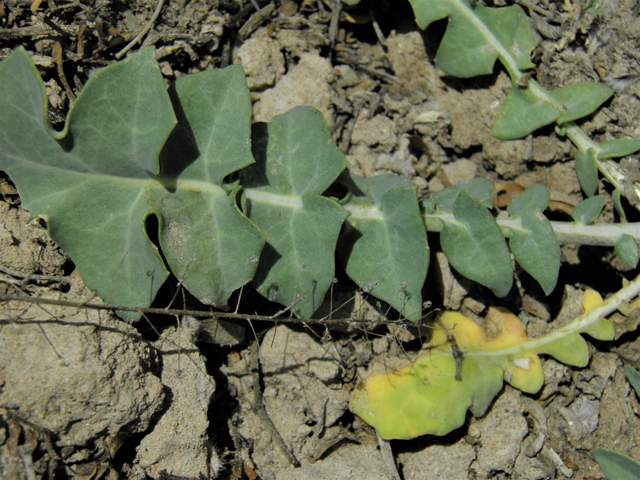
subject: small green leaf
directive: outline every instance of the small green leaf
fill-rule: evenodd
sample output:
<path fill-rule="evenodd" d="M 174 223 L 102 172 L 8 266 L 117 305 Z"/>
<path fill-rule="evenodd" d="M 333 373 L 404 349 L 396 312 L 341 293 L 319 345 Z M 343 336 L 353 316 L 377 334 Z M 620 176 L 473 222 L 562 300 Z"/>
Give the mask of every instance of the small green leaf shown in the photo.
<path fill-rule="evenodd" d="M 344 177 L 348 185 L 352 184 L 352 190 L 355 194 L 360 196 L 369 197 L 374 203 L 379 204 L 386 193 L 396 188 L 409 187 L 415 187 L 415 184 L 411 181 L 395 175 L 387 174 L 379 175 L 367 178 L 363 178 L 351 175 L 346 172 Z"/>
<path fill-rule="evenodd" d="M 598 145 L 597 159 L 602 160 L 623 157 L 631 154 L 639 150 L 640 150 L 640 141 L 628 139 L 615 139 L 617 140 L 605 141 Z"/>
<path fill-rule="evenodd" d="M 450 15 L 451 9 L 447 3 L 448 2 L 441 2 L 430 0 L 410 0 L 418 26 L 424 30 L 433 22 L 445 18 Z"/>
<path fill-rule="evenodd" d="M 518 5 L 504 8 L 489 8 L 467 0 L 410 0 L 419 26 L 424 30 L 430 23 L 449 16 L 449 24 L 436 55 L 436 65 L 449 74 L 463 78 L 467 78 L 483 74 L 491 74 L 497 58 L 509 57 L 510 64 L 515 64 L 519 70 L 532 69 L 533 65 L 529 59 L 529 53 L 536 44 L 526 14 Z"/>
<path fill-rule="evenodd" d="M 436 209 L 436 203 L 430 198 L 426 198 L 428 199 L 423 199 L 420 203 L 422 208 L 427 214 L 431 214 L 435 213 Z"/>
<path fill-rule="evenodd" d="M 634 368 L 629 365 L 624 366 L 625 373 L 629 382 L 632 386 L 638 396 L 640 397 L 640 371 Z"/>
<path fill-rule="evenodd" d="M 492 208 L 491 194 L 493 191 L 493 186 L 491 182 L 484 178 L 480 177 L 475 179 L 467 184 L 456 185 L 436 192 L 430 199 L 437 208 L 444 212 L 452 212 L 454 204 L 462 191 L 466 190 L 469 195 L 488 208 Z"/>
<path fill-rule="evenodd" d="M 546 295 L 550 294 L 556 286 L 561 262 L 561 252 L 557 238 L 549 221 L 536 206 L 534 209 L 526 211 L 521 218 L 521 228 L 512 228 L 512 235 L 509 240 L 509 246 L 516 260 L 525 271 L 535 278 L 543 289 Z"/>
<path fill-rule="evenodd" d="M 508 213 L 513 217 L 521 218 L 524 214 L 537 208 L 542 213 L 548 206 L 550 202 L 550 194 L 547 188 L 542 185 L 535 185 L 525 190 L 515 200 L 511 202 L 507 208 Z"/>
<path fill-rule="evenodd" d="M 626 264 L 634 268 L 638 265 L 639 258 L 638 245 L 635 239 L 630 235 L 624 234 L 615 242 L 615 251 L 618 257 Z"/>
<path fill-rule="evenodd" d="M 455 202 L 459 196 L 461 192 L 465 189 L 465 185 L 457 185 L 450 187 L 446 188 L 435 193 L 430 199 L 436 208 L 442 212 L 452 212 Z"/>
<path fill-rule="evenodd" d="M 362 288 L 391 305 L 407 318 L 415 322 L 421 318 L 423 309 L 421 292 L 429 266 L 429 249 L 425 230 L 417 200 L 417 187 L 413 183 L 391 175 L 382 175 L 364 179 L 352 178 L 356 186 L 348 206 L 351 215 L 348 219 L 340 239 L 338 257 L 348 275 Z"/>
<path fill-rule="evenodd" d="M 589 361 L 589 349 L 586 341 L 578 333 L 574 333 L 559 338 L 537 349 L 536 352 L 542 354 L 551 355 L 559 361 L 566 364 L 582 368 L 586 367 Z"/>
<path fill-rule="evenodd" d="M 615 189 L 612 193 L 612 199 L 615 207 L 623 222 L 626 222 L 626 214 L 622 206 L 621 199 L 624 194 L 624 192 L 623 191 L 619 189 Z"/>
<path fill-rule="evenodd" d="M 587 196 L 590 197 L 594 195 L 598 188 L 598 174 L 595 151 L 593 148 L 589 148 L 586 152 L 579 150 L 576 155 L 575 160 L 576 169 L 581 187 Z"/>
<path fill-rule="evenodd" d="M 556 121 L 560 124 L 573 121 L 586 116 L 592 113 L 601 105 L 613 95 L 613 90 L 602 84 L 586 83 L 568 86 L 550 92 L 551 96 L 565 107 L 565 109 Z"/>
<path fill-rule="evenodd" d="M 615 331 L 612 323 L 608 320 L 602 317 L 600 320 L 592 325 L 586 330 L 582 332 L 588 335 L 597 340 L 610 341 L 614 339 L 615 335 Z"/>
<path fill-rule="evenodd" d="M 633 459 L 621 453 L 605 448 L 597 448 L 590 452 L 593 457 L 598 463 L 601 469 L 608 480 L 638 480 L 640 469 L 640 463 Z"/>
<path fill-rule="evenodd" d="M 605 200 L 604 195 L 597 195 L 585 200 L 576 206 L 572 214 L 573 219 L 578 223 L 585 225 L 588 225 L 594 222 L 599 216 L 604 206 Z"/>
<path fill-rule="evenodd" d="M 541 127 L 554 122 L 561 116 L 561 112 L 549 102 L 539 98 L 528 88 L 521 88 L 514 83 L 495 122 L 490 133 L 497 138 L 504 140 L 522 138 Z"/>
<path fill-rule="evenodd" d="M 473 180 L 464 186 L 467 192 L 470 196 L 489 209 L 493 208 L 493 203 L 491 197 L 494 187 L 490 181 L 484 178 L 480 177 Z"/>
<path fill-rule="evenodd" d="M 507 209 L 511 217 L 521 219 L 521 227 L 513 227 L 511 236 L 509 240 L 509 246 L 516 260 L 524 270 L 537 280 L 547 295 L 555 288 L 559 272 L 561 255 L 559 244 L 549 220 L 541 213 L 549 206 L 550 196 L 548 189 L 542 185 L 534 185 L 526 190 L 510 203 Z"/>
<path fill-rule="evenodd" d="M 612 323 L 608 320 L 606 318 L 600 317 L 580 332 L 589 335 L 596 340 L 610 341 L 615 338 L 615 331 Z M 589 314 L 603 306 L 604 302 L 601 295 L 597 292 L 588 288 L 584 293 L 582 303 L 585 313 L 585 314 Z M 586 366 L 586 362 L 585 360 L 584 366 Z"/>
<path fill-rule="evenodd" d="M 453 210 L 454 221 L 446 221 L 440 236 L 442 249 L 452 266 L 464 276 L 490 288 L 497 297 L 504 297 L 509 293 L 513 280 L 513 271 L 511 258 L 503 235 L 494 218 L 485 207 L 463 190 L 455 202 Z"/>

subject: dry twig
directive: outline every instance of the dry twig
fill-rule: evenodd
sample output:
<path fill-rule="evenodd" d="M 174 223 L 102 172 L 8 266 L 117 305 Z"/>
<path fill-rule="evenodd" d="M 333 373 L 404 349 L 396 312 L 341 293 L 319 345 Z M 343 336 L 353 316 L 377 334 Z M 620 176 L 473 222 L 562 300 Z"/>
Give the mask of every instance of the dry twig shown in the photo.
<path fill-rule="evenodd" d="M 116 59 L 119 60 L 149 32 L 156 21 L 162 9 L 164 4 L 164 0 L 159 0 L 155 11 L 152 17 L 147 24 L 143 30 L 126 46 L 119 52 L 115 56 Z"/>

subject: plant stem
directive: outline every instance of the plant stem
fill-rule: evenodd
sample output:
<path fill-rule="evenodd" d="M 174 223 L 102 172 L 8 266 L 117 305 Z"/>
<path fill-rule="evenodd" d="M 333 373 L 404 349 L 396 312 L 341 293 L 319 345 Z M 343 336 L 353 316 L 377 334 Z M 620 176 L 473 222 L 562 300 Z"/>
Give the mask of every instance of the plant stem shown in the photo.
<path fill-rule="evenodd" d="M 596 155 L 596 165 L 601 174 L 605 177 L 614 188 L 624 192 L 624 187 L 623 183 L 625 179 L 626 175 L 619 167 L 616 162 L 610 161 L 604 161 L 598 160 Z M 560 127 L 565 128 L 567 137 L 574 143 L 579 150 L 585 154 L 589 148 L 593 148 L 596 152 L 600 151 L 599 145 L 593 141 L 573 122 L 568 122 Z"/>
<path fill-rule="evenodd" d="M 551 225 L 557 238 L 560 243 L 567 244 L 602 246 L 614 246 L 617 240 L 624 234 L 631 235 L 640 245 L 640 223 L 608 224 L 600 224 L 584 225 L 573 222 L 566 222 L 550 221 Z M 443 221 L 455 222 L 453 214 L 422 214 L 428 232 L 440 232 L 444 225 Z M 512 229 L 522 228 L 520 219 L 503 219 L 497 218 L 496 221 L 506 238 L 510 238 Z"/>
<path fill-rule="evenodd" d="M 535 351 L 544 345 L 551 343 L 568 335 L 574 333 L 580 333 L 584 332 L 592 325 L 600 319 L 609 315 L 618 309 L 621 305 L 637 296 L 640 292 L 640 276 L 638 276 L 626 286 L 604 301 L 603 305 L 590 312 L 585 313 L 566 325 L 543 336 L 533 339 L 515 347 L 508 348 L 500 351 L 500 355 L 520 354 L 524 351 Z M 495 352 L 475 352 L 469 353 L 465 352 L 465 356 L 488 356 L 495 355 Z"/>

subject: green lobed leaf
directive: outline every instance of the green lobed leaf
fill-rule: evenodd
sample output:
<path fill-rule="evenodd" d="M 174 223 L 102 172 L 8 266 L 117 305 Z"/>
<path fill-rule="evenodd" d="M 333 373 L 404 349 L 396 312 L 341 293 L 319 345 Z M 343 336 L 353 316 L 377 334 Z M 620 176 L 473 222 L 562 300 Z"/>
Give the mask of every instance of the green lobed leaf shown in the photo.
<path fill-rule="evenodd" d="M 21 47 L 0 64 L 0 168 L 8 173 L 16 184 L 24 206 L 31 214 L 45 219 L 51 236 L 72 257 L 86 284 L 105 300 L 129 306 L 148 306 L 168 274 L 158 252 L 148 239 L 144 227 L 145 219 L 151 214 L 144 188 L 157 183 L 152 177 L 159 174 L 158 154 L 177 122 L 151 47 L 144 49 L 123 61 L 94 73 L 71 108 L 64 131 L 54 133 L 46 119 L 47 102 L 44 87 L 26 51 Z M 121 314 L 133 320 L 140 317 L 136 314 Z"/>
<path fill-rule="evenodd" d="M 493 184 L 489 180 L 479 177 L 466 184 L 465 189 L 470 196 L 489 209 L 493 208 L 493 202 L 491 196 L 494 189 Z"/>
<path fill-rule="evenodd" d="M 497 297 L 504 297 L 509 293 L 513 280 L 513 270 L 511 258 L 503 235 L 494 218 L 485 207 L 463 190 L 455 201 L 453 210 L 454 220 L 445 220 L 443 229 L 440 236 L 441 246 L 451 265 L 464 276 L 490 288 Z"/>
<path fill-rule="evenodd" d="M 417 321 L 421 318 L 423 309 L 421 292 L 429 265 L 429 249 L 425 230 L 417 200 L 417 188 L 414 183 L 392 175 L 383 175 L 364 179 L 352 177 L 353 191 L 348 206 L 351 215 L 348 219 L 340 239 L 338 257 L 346 272 L 356 283 L 374 296 L 390 304 L 409 320 Z"/>
<path fill-rule="evenodd" d="M 557 90 L 550 92 L 550 95 L 564 107 L 562 114 L 557 120 L 559 124 L 573 121 L 586 116 L 592 113 L 601 105 L 613 95 L 613 90 L 603 84 L 587 83 L 580 84 L 563 87 Z"/>
<path fill-rule="evenodd" d="M 554 105 L 538 97 L 528 88 L 521 88 L 517 84 L 513 84 L 511 89 L 495 122 L 492 127 L 491 134 L 497 138 L 505 140 L 522 138 L 541 127 L 552 123 L 558 119 L 562 114 Z"/>
<path fill-rule="evenodd" d="M 334 258 L 339 232 L 348 212 L 333 200 L 317 195 L 305 195 L 297 198 L 298 202 L 294 207 L 290 202 L 274 204 L 272 199 L 266 199 L 262 196 L 278 197 L 274 192 L 261 191 L 260 194 L 248 191 L 248 199 L 251 205 L 251 218 L 260 225 L 267 236 L 268 245 L 263 250 L 253 283 L 258 291 L 268 299 L 286 306 L 293 306 L 292 311 L 297 315 L 304 318 L 310 318 L 323 301 L 326 292 L 335 276 Z"/>
<path fill-rule="evenodd" d="M 590 452 L 593 457 L 598 463 L 608 480 L 636 480 L 639 478 L 638 473 L 640 470 L 640 463 L 633 459 L 621 453 L 605 448 L 597 448 Z"/>
<path fill-rule="evenodd" d="M 578 177 L 581 186 L 586 195 L 589 197 L 593 196 L 597 192 L 598 186 L 598 174 L 595 151 L 593 148 L 589 148 L 586 152 L 579 150 L 576 155 L 575 160 L 575 164 Z"/>
<path fill-rule="evenodd" d="M 550 195 L 546 187 L 538 184 L 526 190 L 515 199 L 507 208 L 511 217 L 521 219 L 521 227 L 511 229 L 512 233 L 509 242 L 509 247 L 516 260 L 524 270 L 537 280 L 547 295 L 551 293 L 556 286 L 560 268 L 561 252 L 557 238 L 549 221 L 541 212 L 548 207 L 550 200 Z"/>
<path fill-rule="evenodd" d="M 235 200 L 239 187 L 228 196 L 225 191 L 212 185 L 202 190 L 194 188 L 193 184 L 182 185 L 174 194 L 169 194 L 163 189 L 151 189 L 149 202 L 162 216 L 160 242 L 163 252 L 172 271 L 188 290 L 202 302 L 220 308 L 225 308 L 230 295 L 237 289 L 251 280 L 255 274 L 258 257 L 265 244 L 265 234 L 241 212 Z"/>
<path fill-rule="evenodd" d="M 535 45 L 535 40 L 525 13 L 519 6 L 500 8 L 489 8 L 467 0 L 410 0 L 419 26 L 422 30 L 434 21 L 449 17 L 449 24 L 436 55 L 436 65 L 448 74 L 463 78 L 492 73 L 496 59 L 500 57 L 502 62 L 508 65 L 512 65 L 521 70 L 532 68 L 533 64 L 529 61 L 529 53 Z"/>
<path fill-rule="evenodd" d="M 183 77 L 170 87 L 169 92 L 180 126 L 184 130 L 186 137 L 192 141 L 199 154 L 198 161 L 194 157 L 191 162 L 183 160 L 184 140 L 180 140 L 173 148 L 173 158 L 166 158 L 164 162 L 164 175 L 176 175 L 179 167 L 185 168 L 179 175 L 182 180 L 201 181 L 222 186 L 226 176 L 254 163 L 251 148 L 251 124 L 252 106 L 243 68 L 237 64 L 221 70 L 206 71 Z"/>
<path fill-rule="evenodd" d="M 267 234 L 267 244 L 263 250 L 253 282 L 257 290 L 268 299 L 292 307 L 297 316 L 310 317 L 322 302 L 335 274 L 335 248 L 342 224 L 349 213 L 334 200 L 320 196 L 349 164 L 332 141 L 328 128 L 320 112 L 310 107 L 297 107 L 282 115 L 274 117 L 269 124 L 254 124 L 252 146 L 256 164 L 242 170 L 241 177 L 245 190 L 248 217 Z"/>
<path fill-rule="evenodd" d="M 231 293 L 254 278 L 258 258 L 265 243 L 265 235 L 241 211 L 236 202 L 238 187 L 222 185 L 226 176 L 255 162 L 251 153 L 251 103 L 243 69 L 239 66 L 232 66 L 222 70 L 207 71 L 181 78 L 168 91 L 179 122 L 161 154 L 162 175 L 159 179 L 171 187 L 167 190 L 150 189 L 150 204 L 162 218 L 159 240 L 164 254 L 172 272 L 179 278 L 189 291 L 205 304 L 225 308 Z"/>
<path fill-rule="evenodd" d="M 284 194 L 302 195 L 307 194 L 321 194 L 332 184 L 349 163 L 332 141 L 327 125 L 321 113 L 312 107 L 295 107 L 284 114 L 274 117 L 272 121 L 266 125 L 258 123 L 253 126 L 254 135 L 252 150 L 258 164 L 242 171 L 243 184 L 246 188 L 268 186 Z"/>
<path fill-rule="evenodd" d="M 597 195 L 583 201 L 576 206 L 572 214 L 573 219 L 578 223 L 585 225 L 593 223 L 599 216 L 604 206 L 605 200 L 604 195 Z"/>
<path fill-rule="evenodd" d="M 443 19 L 451 14 L 452 9 L 447 2 L 439 2 L 431 0 L 410 0 L 418 26 L 422 29 L 426 29 L 429 25 L 435 21 Z"/>
<path fill-rule="evenodd" d="M 614 249 L 617 255 L 624 263 L 634 268 L 638 265 L 639 258 L 638 245 L 634 237 L 628 234 L 624 234 L 616 241 Z"/>

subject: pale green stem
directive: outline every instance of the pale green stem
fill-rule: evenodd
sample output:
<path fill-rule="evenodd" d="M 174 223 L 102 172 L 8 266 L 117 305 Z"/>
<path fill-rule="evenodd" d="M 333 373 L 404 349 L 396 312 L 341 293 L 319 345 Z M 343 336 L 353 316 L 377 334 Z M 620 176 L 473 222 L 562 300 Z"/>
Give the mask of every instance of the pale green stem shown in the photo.
<path fill-rule="evenodd" d="M 640 245 L 640 223 L 608 224 L 600 224 L 584 225 L 573 222 L 563 222 L 551 221 L 550 223 L 559 242 L 565 244 L 589 245 L 598 246 L 614 246 L 616 242 L 622 235 L 627 234 L 634 237 Z M 443 229 L 444 221 L 455 222 L 453 214 L 422 214 L 428 232 L 439 232 Z M 520 219 L 503 219 L 497 218 L 496 221 L 505 237 L 510 238 L 512 230 L 522 229 Z"/>
<path fill-rule="evenodd" d="M 599 321 L 599 319 L 608 316 L 619 308 L 623 303 L 627 302 L 640 294 L 640 275 L 605 301 L 603 305 L 590 312 L 583 314 L 565 326 L 553 331 L 548 334 L 526 342 L 515 347 L 501 350 L 498 352 L 465 352 L 465 356 L 495 356 L 499 353 L 500 356 L 507 355 L 519 355 L 526 351 L 539 351 L 543 346 L 563 338 L 570 334 L 579 333 L 587 331 L 589 327 Z"/>
<path fill-rule="evenodd" d="M 514 85 L 519 84 L 525 73 L 519 68 L 510 51 L 506 49 L 474 14 L 472 9 L 467 6 L 465 2 L 454 2 L 460 11 L 478 30 L 497 53 L 499 59 L 507 71 Z M 619 166 L 617 162 L 609 160 L 600 160 L 596 159 L 597 168 L 600 172 L 614 187 L 626 196 L 623 183 L 627 175 Z M 584 155 L 590 147 L 595 149 L 596 153 L 600 151 L 599 145 L 591 140 L 574 122 L 568 122 L 558 125 L 566 130 L 566 134 Z M 529 90 L 539 99 L 554 106 L 560 112 L 564 110 L 564 106 L 551 96 L 549 92 L 532 79 L 526 83 Z M 640 183 L 633 184 L 637 194 L 640 198 Z"/>
<path fill-rule="evenodd" d="M 566 135 L 576 146 L 579 150 L 585 154 L 589 148 L 593 148 L 597 154 L 600 150 L 599 145 L 593 141 L 573 122 L 568 122 L 560 127 L 566 129 Z M 613 161 L 601 161 L 596 158 L 596 165 L 601 174 L 617 189 L 624 192 L 624 187 L 623 182 L 626 175 L 619 167 L 617 163 Z"/>
<path fill-rule="evenodd" d="M 519 68 L 515 60 L 511 55 L 509 51 L 503 47 L 503 46 L 493 34 L 479 18 L 474 13 L 470 6 L 465 2 L 458 0 L 451 3 L 457 7 L 460 14 L 465 17 L 467 21 L 471 23 L 485 38 L 492 48 L 496 51 L 501 62 L 507 70 L 510 76 L 514 82 L 518 83 L 524 74 Z"/>

